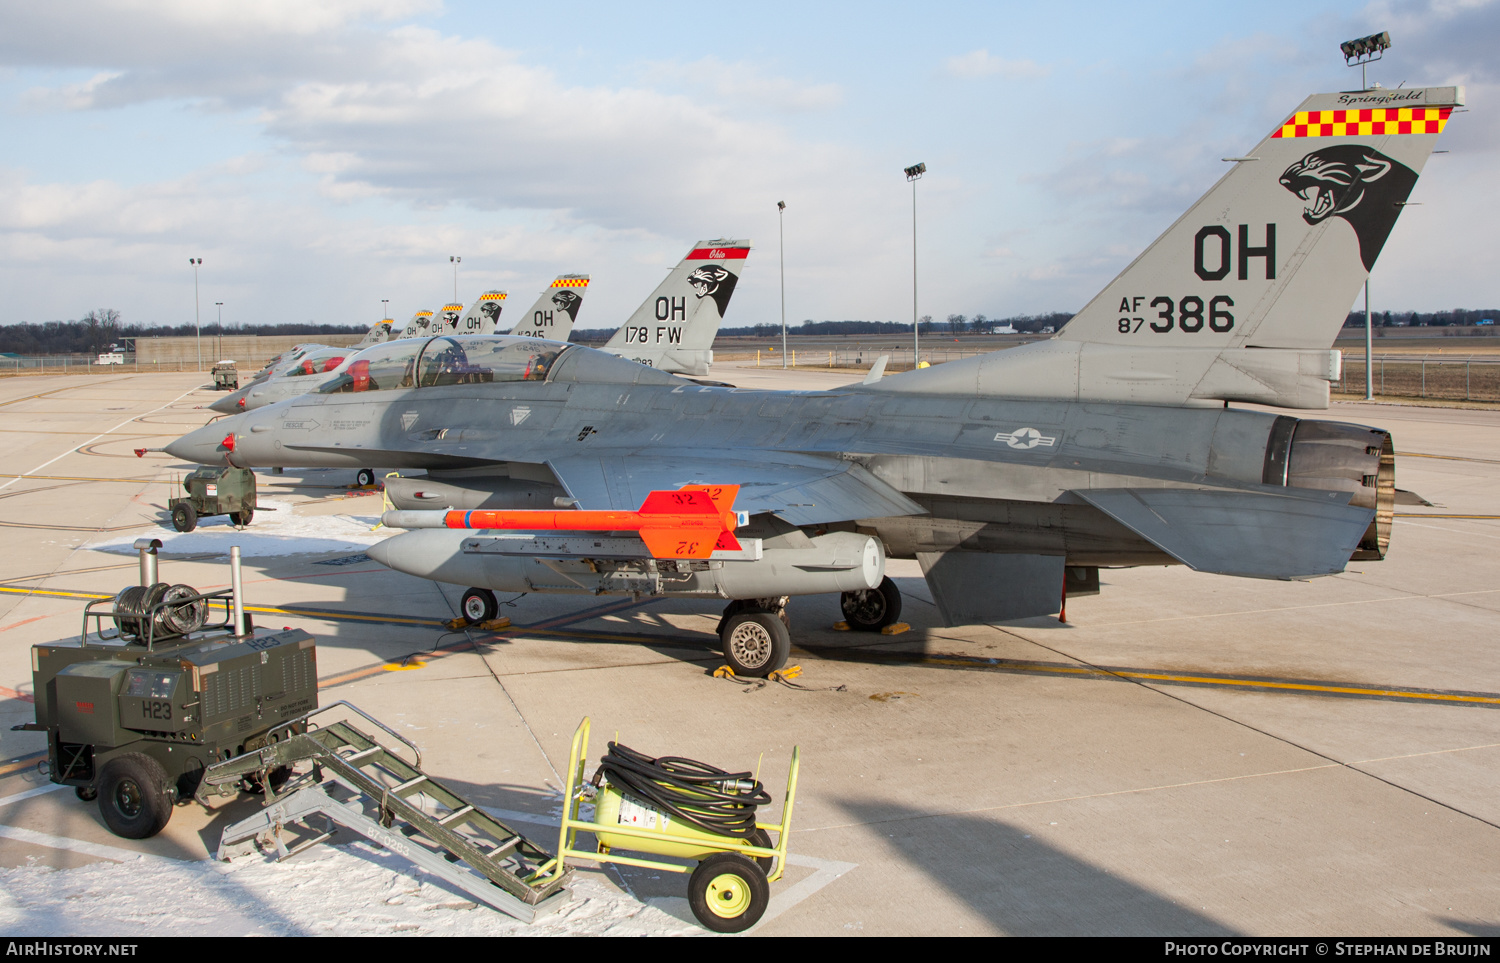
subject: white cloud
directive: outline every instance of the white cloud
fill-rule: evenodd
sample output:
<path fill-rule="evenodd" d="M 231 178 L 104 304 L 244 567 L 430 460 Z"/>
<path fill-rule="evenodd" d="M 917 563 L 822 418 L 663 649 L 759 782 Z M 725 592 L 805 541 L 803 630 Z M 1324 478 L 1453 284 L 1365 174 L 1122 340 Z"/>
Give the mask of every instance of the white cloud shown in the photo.
<path fill-rule="evenodd" d="M 946 72 L 952 76 L 964 79 L 980 79 L 993 76 L 1000 76 L 1008 80 L 1040 79 L 1048 75 L 1050 68 L 1029 60 L 1009 60 L 992 55 L 985 49 L 977 49 L 968 53 L 947 58 L 944 65 Z"/>

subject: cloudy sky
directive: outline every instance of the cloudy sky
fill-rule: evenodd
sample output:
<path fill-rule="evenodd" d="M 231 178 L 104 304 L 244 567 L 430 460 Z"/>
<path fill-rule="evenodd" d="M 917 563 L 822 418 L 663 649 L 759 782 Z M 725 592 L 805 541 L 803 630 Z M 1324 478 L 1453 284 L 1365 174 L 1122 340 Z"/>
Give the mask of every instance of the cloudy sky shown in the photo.
<path fill-rule="evenodd" d="M 901 168 L 922 160 L 931 170 L 917 187 L 922 313 L 1004 315 L 1077 309 L 1223 173 L 1222 157 L 1243 154 L 1310 93 L 1359 85 L 1338 54 L 1338 41 L 1389 29 L 1395 46 L 1370 74 L 1386 87 L 1466 83 L 1470 111 L 1455 115 L 1396 229 L 1371 281 L 1377 310 L 1499 306 L 1500 168 L 1500 2 L 1020 3 L 495 4 L 420 0 L 52 0 L 0 6 L 0 323 L 76 318 L 91 307 L 117 307 L 129 323 L 191 323 L 194 309 L 191 257 L 200 257 L 204 321 L 222 300 L 225 323 L 368 323 L 381 317 L 383 298 L 400 319 L 453 295 L 450 255 L 460 255 L 459 298 L 467 303 L 486 287 L 507 287 L 522 306 L 558 272 L 590 272 L 594 280 L 579 326 L 617 326 L 696 239 L 729 236 L 756 242 L 727 321 L 732 325 L 779 321 L 777 200 L 784 200 L 788 318 L 910 320 L 913 198 Z"/>

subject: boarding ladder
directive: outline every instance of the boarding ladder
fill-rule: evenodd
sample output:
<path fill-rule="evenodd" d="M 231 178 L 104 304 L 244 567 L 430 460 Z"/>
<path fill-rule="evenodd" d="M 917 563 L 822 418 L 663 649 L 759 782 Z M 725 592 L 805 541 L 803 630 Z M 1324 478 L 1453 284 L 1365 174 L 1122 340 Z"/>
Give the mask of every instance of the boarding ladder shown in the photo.
<path fill-rule="evenodd" d="M 420 770 L 420 753 L 410 742 L 356 708 L 340 702 L 405 744 L 413 762 L 345 721 L 312 728 L 305 717 L 272 731 L 277 741 L 206 768 L 198 795 L 205 798 L 248 781 L 265 789 L 266 805 L 257 813 L 224 829 L 217 856 L 222 861 L 257 851 L 274 852 L 280 861 L 332 837 L 340 825 L 377 843 L 489 905 L 525 923 L 569 901 L 565 884 L 570 873 L 549 876 L 557 867 L 555 857 Z M 310 771 L 299 771 L 273 791 L 280 774 L 309 761 Z M 321 828 L 308 821 L 320 816 Z"/>

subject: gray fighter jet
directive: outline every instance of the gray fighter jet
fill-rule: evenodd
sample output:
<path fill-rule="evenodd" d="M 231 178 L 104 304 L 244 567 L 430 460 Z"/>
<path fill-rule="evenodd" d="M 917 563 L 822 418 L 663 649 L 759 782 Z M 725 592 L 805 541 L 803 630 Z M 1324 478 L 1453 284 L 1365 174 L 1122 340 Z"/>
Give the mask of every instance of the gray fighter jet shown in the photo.
<path fill-rule="evenodd" d="M 902 599 L 883 571 L 887 557 L 918 558 L 944 622 L 964 624 L 1051 615 L 1067 594 L 1097 592 L 1102 567 L 1175 564 L 1226 575 L 1288 580 L 1337 573 L 1351 560 L 1382 559 L 1391 535 L 1395 463 L 1389 431 L 1229 406 L 1240 401 L 1298 409 L 1326 409 L 1341 359 L 1330 347 L 1453 108 L 1463 103 L 1462 87 L 1318 94 L 1301 104 L 1051 340 L 829 391 L 755 391 L 701 385 L 582 347 L 523 337 L 443 338 L 376 347 L 363 373 L 346 372 L 312 395 L 205 426 L 167 447 L 171 454 L 201 464 L 351 466 L 377 464 L 428 472 L 387 486 L 398 511 L 388 521 L 416 528 L 373 547 L 371 556 L 397 570 L 469 587 L 462 611 L 476 622 L 494 615 L 494 590 L 729 599 L 719 630 L 727 659 L 736 672 L 764 674 L 784 661 L 791 640 L 783 606 L 790 595 L 839 592 L 851 628 L 875 631 L 897 619 Z M 638 509 L 650 493 L 688 485 L 738 485 L 739 548 L 703 559 L 658 558 L 630 535 L 418 528 L 465 521 L 422 509 L 532 508 Z"/>

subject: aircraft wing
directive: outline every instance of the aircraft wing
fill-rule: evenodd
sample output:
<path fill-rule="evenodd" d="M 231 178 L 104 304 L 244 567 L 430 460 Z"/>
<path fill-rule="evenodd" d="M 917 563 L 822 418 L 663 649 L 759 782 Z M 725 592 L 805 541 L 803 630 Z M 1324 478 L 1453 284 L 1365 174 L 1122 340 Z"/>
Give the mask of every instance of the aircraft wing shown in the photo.
<path fill-rule="evenodd" d="M 1082 489 L 1073 493 L 1196 571 L 1251 577 L 1289 579 L 1341 573 L 1374 517 L 1375 510 L 1348 505 L 1350 493 L 1289 489 L 1276 493 L 1186 489 Z"/>
<path fill-rule="evenodd" d="M 926 513 L 922 507 L 857 464 L 830 457 L 773 451 L 752 460 L 739 450 L 657 450 L 573 456 L 550 460 L 546 463 L 582 509 L 636 509 L 652 490 L 675 489 L 687 484 L 737 484 L 741 486 L 734 507 L 738 511 L 774 513 L 793 525 L 811 525 L 828 522 Z"/>

